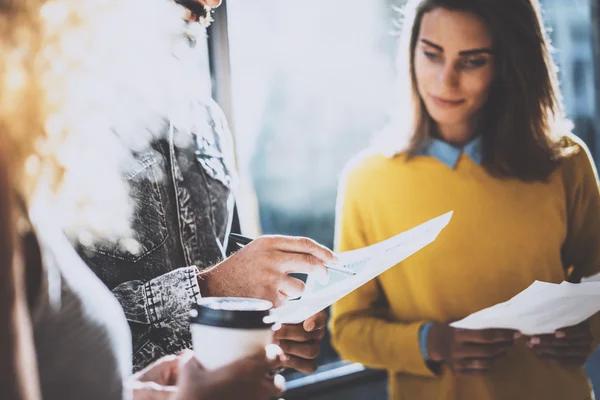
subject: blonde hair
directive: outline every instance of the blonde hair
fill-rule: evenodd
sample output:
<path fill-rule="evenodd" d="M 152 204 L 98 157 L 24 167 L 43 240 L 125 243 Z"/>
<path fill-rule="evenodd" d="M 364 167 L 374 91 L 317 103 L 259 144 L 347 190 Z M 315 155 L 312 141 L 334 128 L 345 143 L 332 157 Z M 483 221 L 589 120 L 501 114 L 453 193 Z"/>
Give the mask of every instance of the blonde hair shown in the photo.
<path fill-rule="evenodd" d="M 122 167 L 135 151 L 143 150 L 163 132 L 164 120 L 168 119 L 182 125 L 191 120 L 190 99 L 197 98 L 200 82 L 194 79 L 195 74 L 181 59 L 185 54 L 189 31 L 183 20 L 186 11 L 175 3 L 161 0 L 0 0 L 0 144 L 6 151 L 6 162 L 16 189 L 29 207 L 42 204 L 74 239 L 89 241 L 90 237 L 121 237 L 129 232 L 129 218 L 131 207 L 127 186 L 122 178 Z"/>

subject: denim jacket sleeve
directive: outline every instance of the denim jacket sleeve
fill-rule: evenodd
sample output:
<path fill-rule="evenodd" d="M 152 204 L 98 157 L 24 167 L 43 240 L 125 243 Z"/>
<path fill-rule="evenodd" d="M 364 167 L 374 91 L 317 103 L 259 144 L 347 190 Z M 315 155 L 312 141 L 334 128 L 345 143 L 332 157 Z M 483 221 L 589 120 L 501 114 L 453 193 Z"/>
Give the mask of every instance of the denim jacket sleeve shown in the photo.
<path fill-rule="evenodd" d="M 192 266 L 178 269 L 145 282 L 139 280 L 126 282 L 113 289 L 113 294 L 117 297 L 134 332 L 136 337 L 145 337 L 144 343 L 134 352 L 134 369 L 139 370 L 162 355 L 175 354 L 183 349 L 191 347 L 188 318 L 192 305 L 198 301 L 200 294 L 197 279 L 197 268 Z"/>
<path fill-rule="evenodd" d="M 133 236 L 140 249 L 132 254 L 123 250 L 123 246 L 102 243 L 92 248 L 80 249 L 80 254 L 118 299 L 128 320 L 132 332 L 134 369 L 139 370 L 164 355 L 176 354 L 192 345 L 188 316 L 192 306 L 200 297 L 196 273 L 213 265 L 223 258 L 231 223 L 231 213 L 233 209 L 232 193 L 235 177 L 230 136 L 221 111 L 213 102 L 198 107 L 198 128 L 191 132 L 192 141 L 177 140 L 159 141 L 150 152 L 138 155 L 125 174 L 135 207 L 132 223 Z"/>
<path fill-rule="evenodd" d="M 159 151 L 153 151 L 136 156 L 131 166 L 126 167 L 125 179 L 130 183 L 131 196 L 136 206 L 132 221 L 133 237 L 139 246 L 138 252 L 132 253 L 125 251 L 121 245 L 106 242 L 98 243 L 93 247 L 79 246 L 79 253 L 91 268 L 112 291 L 119 301 L 129 323 L 132 332 L 134 369 L 139 370 L 164 355 L 177 353 L 191 346 L 188 317 L 191 306 L 200 296 L 196 275 L 198 269 L 179 257 L 177 229 L 172 228 L 173 213 L 169 193 L 171 189 L 164 177 L 167 166 L 165 158 Z"/>

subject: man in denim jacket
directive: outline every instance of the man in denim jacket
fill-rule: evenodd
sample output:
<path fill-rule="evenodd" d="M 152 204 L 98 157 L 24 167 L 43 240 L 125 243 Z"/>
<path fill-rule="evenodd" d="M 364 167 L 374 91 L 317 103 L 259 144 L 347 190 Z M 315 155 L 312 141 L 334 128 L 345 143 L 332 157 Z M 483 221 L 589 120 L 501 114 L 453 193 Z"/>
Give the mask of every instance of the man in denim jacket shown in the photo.
<path fill-rule="evenodd" d="M 133 224 L 135 249 L 128 248 L 127 243 L 105 243 L 92 247 L 79 246 L 79 253 L 119 300 L 132 329 L 135 370 L 139 369 L 164 355 L 177 353 L 191 346 L 188 317 L 192 305 L 202 296 L 256 297 L 269 300 L 277 306 L 302 292 L 304 283 L 286 275 L 291 272 L 327 274 L 324 264 L 334 262 L 334 254 L 308 239 L 277 236 L 259 238 L 230 257 L 225 259 L 225 249 L 232 222 L 233 206 L 232 184 L 234 180 L 228 141 L 229 134 L 222 114 L 216 104 L 198 104 L 197 114 L 207 121 L 203 135 L 177 132 L 173 126 L 165 126 L 169 133 L 155 143 L 152 150 L 136 155 L 136 163 L 129 167 L 126 175 L 135 205 Z M 320 314 L 303 325 L 315 325 L 308 333 L 303 326 L 285 326 L 276 334 L 281 346 L 291 357 L 290 366 L 306 372 L 313 371 L 319 343 L 324 333 L 324 315 Z"/>
<path fill-rule="evenodd" d="M 135 162 L 127 167 L 124 175 L 131 188 L 131 196 L 134 204 L 133 241 L 104 242 L 93 247 L 77 246 L 80 255 L 120 301 L 132 331 L 134 369 L 138 370 L 164 355 L 175 354 L 191 346 L 188 316 L 192 306 L 202 296 L 252 297 L 269 300 L 277 307 L 292 297 L 297 297 L 304 289 L 304 283 L 287 275 L 292 272 L 327 276 L 325 264 L 335 262 L 333 253 L 309 239 L 278 236 L 259 238 L 227 259 L 225 253 L 233 216 L 235 177 L 233 162 L 233 148 L 225 118 L 217 105 L 210 101 L 193 101 L 192 109 L 193 123 L 183 128 L 167 122 L 156 130 L 161 132 L 151 149 L 135 154 Z M 325 327 L 326 315 L 322 312 L 301 325 L 283 325 L 274 337 L 289 357 L 288 366 L 307 373 L 316 369 L 316 358 Z M 202 4 L 217 3 L 221 0 L 201 0 Z"/>

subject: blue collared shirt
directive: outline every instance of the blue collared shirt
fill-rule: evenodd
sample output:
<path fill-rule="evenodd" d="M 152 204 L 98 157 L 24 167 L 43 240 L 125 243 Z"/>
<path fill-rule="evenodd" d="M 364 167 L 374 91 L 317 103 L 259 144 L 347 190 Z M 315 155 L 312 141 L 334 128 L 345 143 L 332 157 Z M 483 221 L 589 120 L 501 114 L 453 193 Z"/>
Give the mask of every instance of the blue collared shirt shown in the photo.
<path fill-rule="evenodd" d="M 462 148 L 456 147 L 439 139 L 433 138 L 430 141 L 424 148 L 416 153 L 418 155 L 430 156 L 436 158 L 453 170 L 456 166 L 460 157 L 463 152 L 474 162 L 479 165 L 481 165 L 483 160 L 482 149 L 482 141 L 481 136 L 477 136 L 468 143 Z"/>

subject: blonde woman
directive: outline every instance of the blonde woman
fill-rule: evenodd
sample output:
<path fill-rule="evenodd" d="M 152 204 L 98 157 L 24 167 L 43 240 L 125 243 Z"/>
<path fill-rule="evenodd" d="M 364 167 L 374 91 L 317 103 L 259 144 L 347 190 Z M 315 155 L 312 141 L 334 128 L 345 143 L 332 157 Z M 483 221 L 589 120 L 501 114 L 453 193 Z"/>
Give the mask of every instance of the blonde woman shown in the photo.
<path fill-rule="evenodd" d="M 177 84 L 161 85 L 161 76 L 181 70 L 173 51 L 173 38 L 182 37 L 182 8 L 161 0 L 18 0 L 0 0 L 0 196 L 0 391 L 2 399 L 150 399 L 236 399 L 241 397 L 262 400 L 281 393 L 280 378 L 267 377 L 267 372 L 281 365 L 281 351 L 263 352 L 218 370 L 206 371 L 189 355 L 165 358 L 131 378 L 131 339 L 125 317 L 117 301 L 72 249 L 71 241 L 111 240 L 130 236 L 128 190 L 121 178 L 122 166 L 131 166 L 130 149 L 143 150 L 154 136 L 153 122 L 176 102 Z M 157 83 L 150 89 L 148 82 Z"/>
<path fill-rule="evenodd" d="M 567 133 L 555 70 L 538 0 L 412 0 L 407 7 L 400 61 L 408 86 L 404 92 L 410 97 L 399 108 L 399 116 L 387 133 L 384 150 L 364 154 L 351 165 L 340 190 L 338 249 L 349 250 L 373 244 L 447 211 L 455 210 L 453 221 L 435 243 L 335 304 L 332 319 L 332 340 L 342 357 L 389 371 L 392 399 L 466 399 L 489 400 L 528 399 L 591 399 L 591 392 L 583 366 L 598 341 L 597 318 L 546 336 L 522 337 L 520 332 L 499 329 L 464 331 L 447 325 L 474 312 L 511 298 L 537 280 L 558 283 L 564 280 L 574 282 L 600 272 L 600 197 L 594 164 L 584 144 Z"/>

